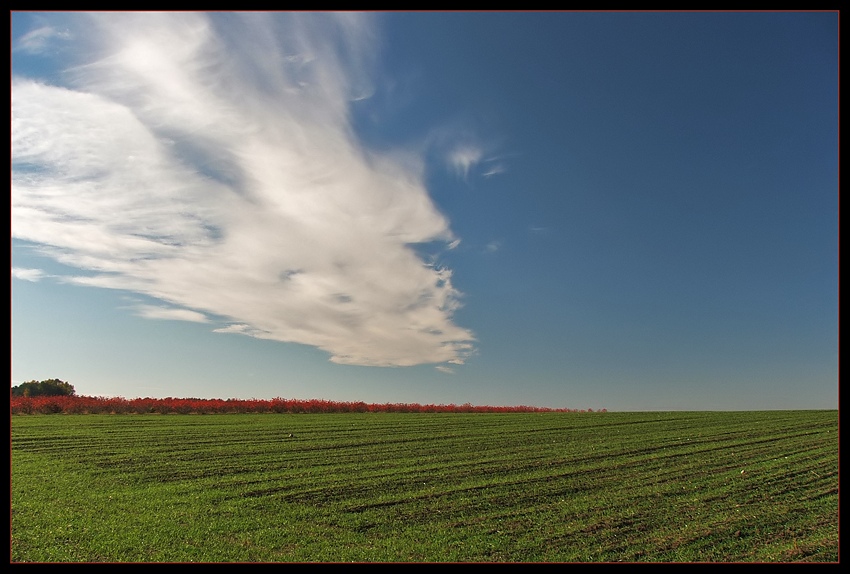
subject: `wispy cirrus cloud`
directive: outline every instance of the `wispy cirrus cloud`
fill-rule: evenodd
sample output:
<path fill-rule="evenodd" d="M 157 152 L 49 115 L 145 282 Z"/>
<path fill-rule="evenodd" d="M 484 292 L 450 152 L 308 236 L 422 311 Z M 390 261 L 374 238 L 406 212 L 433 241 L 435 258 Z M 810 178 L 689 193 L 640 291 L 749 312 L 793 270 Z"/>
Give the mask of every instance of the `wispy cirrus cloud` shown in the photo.
<path fill-rule="evenodd" d="M 56 43 L 57 40 L 69 40 L 71 37 L 70 31 L 63 29 L 45 25 L 32 30 L 20 37 L 13 48 L 14 50 L 32 54 L 41 54 Z"/>
<path fill-rule="evenodd" d="M 507 172 L 507 168 L 504 159 L 504 155 L 495 153 L 502 146 L 497 138 L 485 138 L 479 135 L 479 131 L 467 121 L 456 119 L 431 130 L 428 136 L 428 143 L 444 164 L 451 171 L 460 179 L 468 183 L 473 176 L 488 178 Z"/>
<path fill-rule="evenodd" d="M 375 61 L 375 30 L 368 14 L 342 13 L 209 14 L 201 13 L 79 13 L 68 21 L 86 30 L 84 43 L 74 43 L 63 86 L 16 76 L 12 82 L 12 237 L 36 243 L 54 259 L 87 273 L 62 279 L 90 286 L 128 290 L 159 299 L 168 306 L 137 309 L 144 317 L 205 321 L 208 315 L 227 318 L 231 325 L 215 330 L 320 347 L 338 364 L 389 366 L 462 362 L 473 350 L 474 334 L 453 322 L 461 294 L 452 286 L 450 270 L 418 257 L 414 245 L 437 242 L 451 249 L 458 240 L 424 188 L 422 159 L 404 152 L 380 155 L 359 144 L 350 121 L 349 102 L 368 96 Z M 22 37 L 33 52 L 52 36 L 45 31 Z"/>
<path fill-rule="evenodd" d="M 43 271 L 39 269 L 26 268 L 12 267 L 12 277 L 21 280 L 33 282 L 37 282 L 48 276 Z"/>
<path fill-rule="evenodd" d="M 499 156 L 490 156 L 487 147 L 474 141 L 465 141 L 448 146 L 446 153 L 446 161 L 452 170 L 464 181 L 469 181 L 470 176 L 474 174 L 484 178 L 488 178 L 505 173 L 507 169 L 503 159 Z"/>
<path fill-rule="evenodd" d="M 448 161 L 462 179 L 467 180 L 471 169 L 483 159 L 484 152 L 481 148 L 470 144 L 460 145 L 450 150 L 448 157 Z"/>
<path fill-rule="evenodd" d="M 175 308 L 151 305 L 137 305 L 134 309 L 138 316 L 150 319 L 169 320 L 174 320 L 203 323 L 209 322 L 208 317 L 202 313 L 182 308 Z"/>
<path fill-rule="evenodd" d="M 495 159 L 488 158 L 486 164 L 483 168 L 481 173 L 482 177 L 489 178 L 506 172 L 507 170 L 504 164 Z"/>

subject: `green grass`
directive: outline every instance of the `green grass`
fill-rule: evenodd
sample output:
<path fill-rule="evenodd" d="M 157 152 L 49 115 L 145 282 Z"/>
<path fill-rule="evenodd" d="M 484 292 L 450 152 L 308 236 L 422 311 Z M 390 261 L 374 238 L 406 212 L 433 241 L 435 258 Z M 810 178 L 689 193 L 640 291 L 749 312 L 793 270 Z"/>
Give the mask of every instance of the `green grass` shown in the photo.
<path fill-rule="evenodd" d="M 834 411 L 452 414 L 76 415 L 12 416 L 12 562 L 838 562 L 838 413 Z"/>

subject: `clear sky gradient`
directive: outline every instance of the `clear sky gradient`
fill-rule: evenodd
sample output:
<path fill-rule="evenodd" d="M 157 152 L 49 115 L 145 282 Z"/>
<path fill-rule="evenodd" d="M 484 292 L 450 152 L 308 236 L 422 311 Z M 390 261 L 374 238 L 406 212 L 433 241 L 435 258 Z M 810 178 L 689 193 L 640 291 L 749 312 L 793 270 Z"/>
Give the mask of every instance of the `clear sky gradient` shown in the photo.
<path fill-rule="evenodd" d="M 12 384 L 55 377 L 72 383 L 79 394 L 122 397 L 289 398 L 382 403 L 517 405 L 620 411 L 659 410 L 833 409 L 838 407 L 838 16 L 837 12 L 691 13 L 82 13 L 12 12 L 12 296 Z"/>

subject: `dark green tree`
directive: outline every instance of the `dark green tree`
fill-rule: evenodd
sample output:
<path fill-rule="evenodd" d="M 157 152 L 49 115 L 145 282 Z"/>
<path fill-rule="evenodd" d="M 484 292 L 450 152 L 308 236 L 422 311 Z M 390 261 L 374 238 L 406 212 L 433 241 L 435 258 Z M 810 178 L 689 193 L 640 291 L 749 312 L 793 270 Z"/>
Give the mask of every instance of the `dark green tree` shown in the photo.
<path fill-rule="evenodd" d="M 75 389 L 71 384 L 57 379 L 49 379 L 42 381 L 29 381 L 13 387 L 11 389 L 12 396 L 22 396 L 26 397 L 45 396 L 71 396 L 75 395 Z"/>

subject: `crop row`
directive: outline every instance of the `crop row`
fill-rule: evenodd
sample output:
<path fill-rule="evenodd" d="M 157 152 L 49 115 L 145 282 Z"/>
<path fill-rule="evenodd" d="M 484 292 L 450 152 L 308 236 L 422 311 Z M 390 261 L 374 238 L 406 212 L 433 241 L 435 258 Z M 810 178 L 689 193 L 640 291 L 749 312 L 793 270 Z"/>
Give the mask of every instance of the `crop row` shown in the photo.
<path fill-rule="evenodd" d="M 307 400 L 276 398 L 270 400 L 248 399 L 148 398 L 127 399 L 120 397 L 58 396 L 12 397 L 11 398 L 11 414 L 200 414 L 253 413 L 355 413 L 378 412 L 413 413 L 509 413 L 546 412 L 593 412 L 593 410 L 563 409 L 526 406 L 488 406 L 444 404 L 389 403 L 381 404 L 358 402 L 345 402 L 316 399 Z"/>

